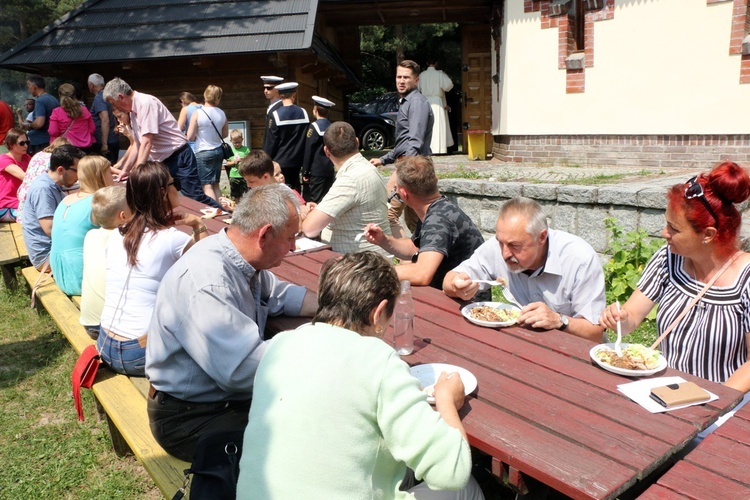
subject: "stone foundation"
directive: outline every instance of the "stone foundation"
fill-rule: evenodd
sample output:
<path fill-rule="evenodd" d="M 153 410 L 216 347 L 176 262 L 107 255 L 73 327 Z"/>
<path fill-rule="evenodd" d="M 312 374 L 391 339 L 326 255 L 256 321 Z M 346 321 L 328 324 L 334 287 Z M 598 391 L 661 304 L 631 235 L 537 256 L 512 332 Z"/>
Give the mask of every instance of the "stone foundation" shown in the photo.
<path fill-rule="evenodd" d="M 707 169 L 722 161 L 731 160 L 740 163 L 750 162 L 750 135 L 615 135 L 597 136 L 591 135 L 509 136 L 494 136 L 493 147 L 493 156 L 501 161 L 544 163 L 563 165 L 611 165 L 641 167 L 682 167 Z"/>
<path fill-rule="evenodd" d="M 685 182 L 683 176 L 632 183 L 600 186 L 588 186 L 511 182 L 495 182 L 484 180 L 446 179 L 438 181 L 441 193 L 456 202 L 477 225 L 487 238 L 494 234 L 499 209 L 503 202 L 517 196 L 524 196 L 537 200 L 543 207 L 548 217 L 550 227 L 575 234 L 583 238 L 600 254 L 604 254 L 608 244 L 608 237 L 604 222 L 607 217 L 614 217 L 626 232 L 643 227 L 651 236 L 659 236 L 665 224 L 666 194 L 667 188 L 678 182 Z M 750 233 L 748 202 L 739 207 L 743 214 L 742 236 L 747 237 Z"/>

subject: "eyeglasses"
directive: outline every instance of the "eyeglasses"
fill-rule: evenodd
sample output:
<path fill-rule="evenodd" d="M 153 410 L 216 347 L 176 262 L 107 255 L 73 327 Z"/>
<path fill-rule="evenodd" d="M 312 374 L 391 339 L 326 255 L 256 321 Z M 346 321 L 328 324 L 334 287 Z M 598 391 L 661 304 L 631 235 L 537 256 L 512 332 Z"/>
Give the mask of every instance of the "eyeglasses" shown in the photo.
<path fill-rule="evenodd" d="M 718 216 L 712 208 L 705 196 L 702 185 L 697 182 L 697 176 L 694 176 L 687 181 L 684 193 L 684 197 L 687 199 L 692 199 L 697 198 L 701 201 L 716 223 L 716 227 L 718 228 L 719 224 Z"/>
<path fill-rule="evenodd" d="M 179 180 L 177 179 L 173 179 L 172 182 L 168 183 L 167 186 L 167 187 L 172 186 L 174 186 L 177 191 L 180 191 L 181 189 L 181 185 Z"/>
<path fill-rule="evenodd" d="M 404 203 L 398 192 L 396 186 L 395 188 L 394 186 L 393 191 L 389 197 L 388 196 L 388 200 L 389 204 L 392 200 L 396 199 L 395 200 L 400 203 Z"/>
<path fill-rule="evenodd" d="M 31 143 L 28 141 L 18 141 L 16 144 L 23 147 L 26 146 L 27 146 Z"/>
<path fill-rule="evenodd" d="M 76 173 L 78 172 L 77 168 L 69 167 L 64 170 L 72 171 Z"/>

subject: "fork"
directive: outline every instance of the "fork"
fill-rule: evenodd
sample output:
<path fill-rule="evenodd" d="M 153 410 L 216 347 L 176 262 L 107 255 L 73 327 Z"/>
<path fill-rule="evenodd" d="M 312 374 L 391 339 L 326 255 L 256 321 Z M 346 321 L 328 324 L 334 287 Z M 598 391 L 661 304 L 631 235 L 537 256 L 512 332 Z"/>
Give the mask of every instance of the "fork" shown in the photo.
<path fill-rule="evenodd" d="M 494 280 L 473 280 L 471 281 L 475 283 L 486 284 L 490 286 L 503 286 L 504 288 L 504 283 Z"/>
<path fill-rule="evenodd" d="M 615 351 L 617 355 L 621 357 L 622 355 L 621 345 L 622 337 L 621 321 L 618 319 L 616 327 L 617 331 L 617 339 L 615 345 Z M 619 300 L 615 301 L 619 319 L 620 308 Z"/>
<path fill-rule="evenodd" d="M 366 236 L 367 232 L 368 231 L 362 231 L 362 232 L 356 235 L 355 237 L 355 241 L 357 242 L 361 241 L 362 238 Z M 378 223 L 373 226 L 375 227 L 379 227 Z"/>
<path fill-rule="evenodd" d="M 518 308 L 522 309 L 523 307 L 512 294 L 509 289 L 506 283 L 501 281 L 493 280 L 471 280 L 475 283 L 487 284 L 491 286 L 502 286 L 502 293 L 506 300 L 513 305 L 517 306 Z"/>

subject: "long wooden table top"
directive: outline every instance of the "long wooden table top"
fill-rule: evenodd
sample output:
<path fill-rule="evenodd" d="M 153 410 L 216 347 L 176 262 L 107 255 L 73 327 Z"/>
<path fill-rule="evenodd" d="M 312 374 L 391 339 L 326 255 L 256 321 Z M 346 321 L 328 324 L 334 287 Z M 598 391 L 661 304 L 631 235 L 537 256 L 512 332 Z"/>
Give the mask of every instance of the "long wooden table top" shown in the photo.
<path fill-rule="evenodd" d="M 646 499 L 668 499 L 689 498 L 699 500 L 730 499 L 750 499 L 750 418 L 750 403 L 739 410 L 721 426 L 706 438 L 677 463 L 639 498 Z"/>
<path fill-rule="evenodd" d="M 697 382 L 720 397 L 713 403 L 653 415 L 617 391 L 617 385 L 633 380 L 601 370 L 589 359 L 590 342 L 559 331 L 534 331 L 515 327 L 500 329 L 483 328 L 470 323 L 461 316 L 462 304 L 429 287 L 417 287 L 412 290 L 415 301 L 415 352 L 402 358 L 411 365 L 432 362 L 446 362 L 466 368 L 478 378 L 478 388 L 460 411 L 471 445 L 494 457 L 497 472 L 507 476 L 510 481 L 528 475 L 573 498 L 613 498 L 626 491 L 666 461 L 693 439 L 698 433 L 736 405 L 743 396 L 737 391 L 670 369 L 658 375 L 678 375 Z M 286 257 L 281 265 L 273 270 L 280 278 L 316 290 L 320 265 L 336 253 L 324 251 Z M 279 330 L 297 327 L 303 321 L 292 318 L 273 318 L 272 327 Z M 393 338 L 390 328 L 383 339 L 389 343 Z"/>

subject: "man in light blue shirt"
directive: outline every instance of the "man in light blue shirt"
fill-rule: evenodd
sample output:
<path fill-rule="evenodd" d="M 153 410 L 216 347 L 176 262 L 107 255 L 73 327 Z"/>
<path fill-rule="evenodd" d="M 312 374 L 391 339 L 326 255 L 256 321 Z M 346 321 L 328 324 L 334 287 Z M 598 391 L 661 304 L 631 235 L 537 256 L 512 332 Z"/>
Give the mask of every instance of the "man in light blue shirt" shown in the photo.
<path fill-rule="evenodd" d="M 589 244 L 579 237 L 565 232 L 548 229 L 546 217 L 540 205 L 532 199 L 519 197 L 507 201 L 501 208 L 496 227 L 496 236 L 477 249 L 472 256 L 446 275 L 443 282 L 443 290 L 449 296 L 469 301 L 481 287 L 474 280 L 506 280 L 510 291 L 523 307 L 518 321 L 519 325 L 546 330 L 557 329 L 597 342 L 602 342 L 603 328 L 598 323 L 600 315 L 605 306 L 603 269 L 597 254 Z"/>
<path fill-rule="evenodd" d="M 230 227 L 196 244 L 169 269 L 159 287 L 146 348 L 146 374 L 151 384 L 148 403 L 149 419 L 154 436 L 167 452 L 183 460 L 191 461 L 198 440 L 206 434 L 244 429 L 247 423 L 255 373 L 266 346 L 264 331 L 268 315 L 312 316 L 317 309 L 317 297 L 305 288 L 280 281 L 268 270 L 279 265 L 284 257 L 293 250 L 299 225 L 298 202 L 295 194 L 284 184 L 273 184 L 252 189 L 238 204 Z"/>
<path fill-rule="evenodd" d="M 79 159 L 85 155 L 81 150 L 72 145 L 63 145 L 53 151 L 50 158 L 50 167 L 47 172 L 38 176 L 30 185 L 21 218 L 23 235 L 32 265 L 41 270 L 48 259 L 51 246 L 51 237 L 53 216 L 57 207 L 64 197 L 63 188 L 70 188 L 78 181 L 77 166 Z"/>

